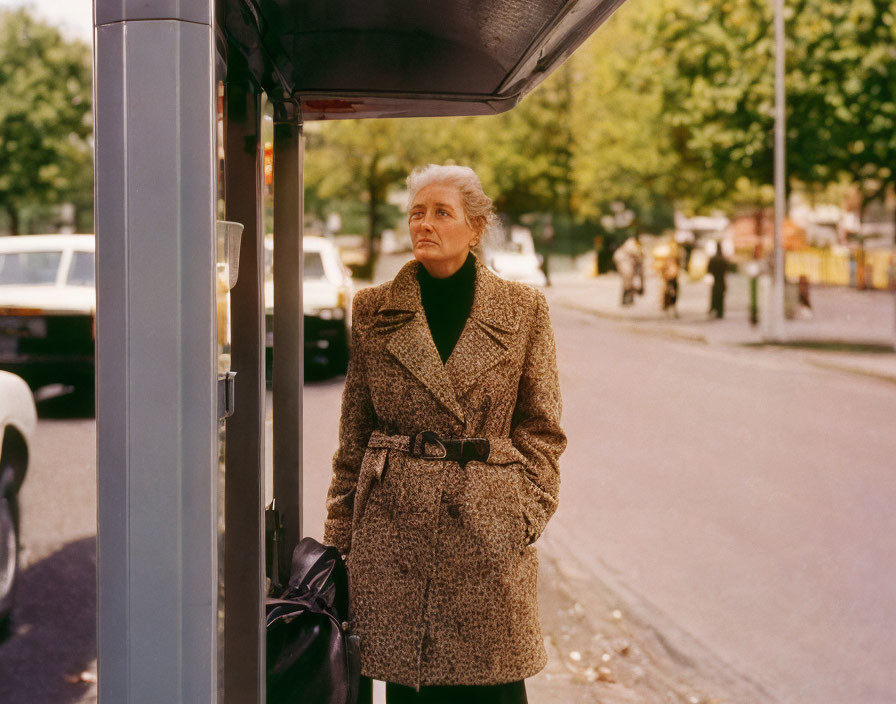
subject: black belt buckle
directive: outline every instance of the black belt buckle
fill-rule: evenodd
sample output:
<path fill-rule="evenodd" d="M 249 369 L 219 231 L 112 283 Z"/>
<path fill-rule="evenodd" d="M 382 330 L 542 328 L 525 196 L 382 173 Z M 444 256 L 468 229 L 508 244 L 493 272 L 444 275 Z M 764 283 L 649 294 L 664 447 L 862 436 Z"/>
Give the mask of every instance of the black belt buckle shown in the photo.
<path fill-rule="evenodd" d="M 411 438 L 410 446 L 407 453 L 412 457 L 416 458 L 437 459 L 446 459 L 448 452 L 446 446 L 438 434 L 433 431 L 422 431 Z M 437 446 L 441 454 L 435 455 L 430 455 L 426 454 L 426 447 L 427 443 Z"/>
<path fill-rule="evenodd" d="M 490 452 L 490 445 L 487 438 L 443 438 L 433 431 L 423 431 L 411 438 L 408 454 L 415 458 L 454 461 L 464 464 L 470 461 L 487 462 Z M 436 446 L 439 454 L 427 454 L 426 449 L 427 444 Z"/>

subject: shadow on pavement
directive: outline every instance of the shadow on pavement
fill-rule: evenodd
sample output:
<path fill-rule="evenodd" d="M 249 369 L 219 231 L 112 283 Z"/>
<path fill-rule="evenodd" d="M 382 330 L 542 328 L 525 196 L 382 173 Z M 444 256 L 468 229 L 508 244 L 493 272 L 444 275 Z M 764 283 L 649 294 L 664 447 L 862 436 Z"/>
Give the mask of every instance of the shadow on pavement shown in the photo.
<path fill-rule="evenodd" d="M 89 671 L 95 675 L 96 641 L 95 625 L 96 617 L 95 567 L 96 563 L 95 536 L 68 543 L 57 551 L 26 568 L 20 575 L 10 631 L 0 642 L 0 702 L 7 704 L 33 704 L 39 702 L 70 704 L 81 701 L 94 685 L 78 680 L 82 672 Z"/>

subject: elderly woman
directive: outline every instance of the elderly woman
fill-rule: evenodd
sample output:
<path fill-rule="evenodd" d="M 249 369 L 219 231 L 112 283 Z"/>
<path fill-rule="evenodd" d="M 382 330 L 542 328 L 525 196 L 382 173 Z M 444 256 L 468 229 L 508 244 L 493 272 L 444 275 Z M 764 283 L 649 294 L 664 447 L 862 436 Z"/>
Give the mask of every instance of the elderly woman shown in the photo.
<path fill-rule="evenodd" d="M 431 165 L 414 171 L 409 178 L 409 224 L 415 260 L 406 264 L 392 281 L 357 293 L 353 310 L 352 357 L 345 383 L 339 441 L 327 503 L 324 541 L 341 549 L 349 568 L 353 631 L 361 638 L 362 695 L 369 699 L 370 678 L 386 681 L 387 702 L 526 703 L 524 679 L 540 671 L 547 661 L 537 611 L 537 540 L 557 506 L 559 485 L 558 459 L 565 447 L 553 336 L 544 294 L 530 287 L 497 278 L 472 253 L 496 218 L 476 174 L 467 167 Z"/>

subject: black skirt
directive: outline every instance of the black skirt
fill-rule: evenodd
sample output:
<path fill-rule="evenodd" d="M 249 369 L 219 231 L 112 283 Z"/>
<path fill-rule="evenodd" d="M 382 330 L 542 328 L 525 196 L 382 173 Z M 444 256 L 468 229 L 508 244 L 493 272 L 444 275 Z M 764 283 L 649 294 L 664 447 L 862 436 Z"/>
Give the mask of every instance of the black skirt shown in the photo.
<path fill-rule="evenodd" d="M 422 686 L 418 693 L 412 688 L 388 682 L 386 684 L 386 704 L 457 704 L 461 702 L 465 704 L 527 704 L 527 699 L 524 681 L 519 681 L 504 684 L 476 686 Z M 358 704 L 372 704 L 372 679 L 361 676 L 359 691 Z"/>

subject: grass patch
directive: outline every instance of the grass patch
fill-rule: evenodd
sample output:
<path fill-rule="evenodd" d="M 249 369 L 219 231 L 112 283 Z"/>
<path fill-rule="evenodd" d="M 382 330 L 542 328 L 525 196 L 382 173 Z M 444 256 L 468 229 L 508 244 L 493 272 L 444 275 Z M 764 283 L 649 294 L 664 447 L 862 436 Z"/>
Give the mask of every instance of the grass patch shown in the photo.
<path fill-rule="evenodd" d="M 756 342 L 744 343 L 743 346 L 749 348 L 772 347 L 799 349 L 828 352 L 884 354 L 893 354 L 896 350 L 892 344 L 851 342 L 833 340 L 829 341 L 817 340 L 792 340 L 781 342 Z"/>

